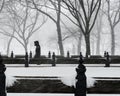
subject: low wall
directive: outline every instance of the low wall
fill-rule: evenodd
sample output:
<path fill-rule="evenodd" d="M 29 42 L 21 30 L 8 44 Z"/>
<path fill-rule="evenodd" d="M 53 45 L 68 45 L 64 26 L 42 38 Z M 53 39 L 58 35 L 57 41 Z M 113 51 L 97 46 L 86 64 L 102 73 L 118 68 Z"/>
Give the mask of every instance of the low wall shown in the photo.
<path fill-rule="evenodd" d="M 49 78 L 50 77 L 46 78 L 42 78 L 38 77 L 34 78 L 27 78 L 25 77 L 20 79 L 20 76 L 17 80 L 17 81 L 14 85 L 14 86 L 7 88 L 7 92 L 18 93 L 74 93 L 74 90 L 76 90 L 72 87 L 67 86 L 62 83 L 57 77 Z M 112 80 L 111 78 L 110 80 L 104 79 L 102 78 L 101 80 L 97 80 L 97 82 L 96 82 L 94 87 L 88 88 L 87 91 L 89 93 L 120 93 L 120 80 L 117 78 Z"/>

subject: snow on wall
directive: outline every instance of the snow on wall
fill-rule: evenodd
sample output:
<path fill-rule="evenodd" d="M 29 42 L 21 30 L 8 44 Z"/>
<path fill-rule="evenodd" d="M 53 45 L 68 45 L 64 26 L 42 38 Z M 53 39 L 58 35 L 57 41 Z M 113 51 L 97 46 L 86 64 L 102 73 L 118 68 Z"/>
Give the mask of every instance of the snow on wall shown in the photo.
<path fill-rule="evenodd" d="M 6 75 L 6 87 L 8 87 L 13 86 L 13 85 L 16 81 L 16 79 L 14 77 L 7 74 Z"/>
<path fill-rule="evenodd" d="M 61 76 L 61 80 L 63 83 L 64 84 L 68 86 L 74 86 L 75 88 L 76 81 L 75 76 L 76 78 L 76 74 L 73 74 L 68 76 L 62 77 Z M 87 88 L 93 87 L 96 81 L 96 80 L 91 77 L 87 77 Z"/>

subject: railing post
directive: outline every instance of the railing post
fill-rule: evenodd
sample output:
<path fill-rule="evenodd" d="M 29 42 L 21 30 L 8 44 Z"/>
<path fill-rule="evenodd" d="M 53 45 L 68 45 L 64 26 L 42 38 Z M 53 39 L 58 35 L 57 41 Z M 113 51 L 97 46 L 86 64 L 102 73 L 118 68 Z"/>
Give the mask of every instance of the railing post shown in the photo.
<path fill-rule="evenodd" d="M 70 54 L 68 50 L 67 53 L 67 58 L 70 58 Z"/>
<path fill-rule="evenodd" d="M 105 50 L 104 55 L 105 58 L 107 54 L 107 53 Z"/>
<path fill-rule="evenodd" d="M 6 77 L 4 71 L 5 73 L 6 68 L 4 64 L 3 65 L 3 60 L 1 54 L 0 57 L 0 96 L 6 96 Z"/>
<path fill-rule="evenodd" d="M 13 58 L 14 54 L 13 55 L 13 51 L 11 51 L 11 58 Z"/>
<path fill-rule="evenodd" d="M 86 78 L 85 71 L 86 73 L 86 68 L 83 64 L 83 62 L 84 62 L 82 57 L 83 57 L 81 53 L 80 54 L 80 58 L 78 68 L 76 68 L 77 75 L 76 78 L 77 80 L 75 90 L 75 96 L 86 96 L 87 87 L 85 86 L 87 85 L 86 82 Z"/>
<path fill-rule="evenodd" d="M 53 51 L 52 60 L 52 66 L 56 66 L 55 61 L 55 53 Z"/>
<path fill-rule="evenodd" d="M 49 58 L 51 58 L 51 52 L 49 50 L 48 57 Z"/>
<path fill-rule="evenodd" d="M 83 63 L 83 56 L 81 51 L 80 54 L 80 60 L 82 60 L 81 62 Z"/>
<path fill-rule="evenodd" d="M 29 67 L 28 56 L 28 52 L 26 52 L 25 57 L 25 67 Z"/>
<path fill-rule="evenodd" d="M 32 58 L 32 51 L 30 51 L 30 58 Z"/>
<path fill-rule="evenodd" d="M 110 61 L 109 54 L 110 53 L 106 52 L 106 62 L 105 67 L 110 67 Z"/>

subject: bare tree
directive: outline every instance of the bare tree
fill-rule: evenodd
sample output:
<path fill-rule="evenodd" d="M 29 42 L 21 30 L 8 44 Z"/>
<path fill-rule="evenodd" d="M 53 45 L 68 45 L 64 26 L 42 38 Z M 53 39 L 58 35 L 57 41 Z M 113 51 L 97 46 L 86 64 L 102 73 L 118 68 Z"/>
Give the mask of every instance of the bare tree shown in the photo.
<path fill-rule="evenodd" d="M 2 11 L 4 8 L 4 6 L 6 2 L 6 0 L 0 0 L 0 12 L 2 15 Z M 1 19 L 2 19 L 2 18 L 1 17 Z M 8 49 L 9 49 L 9 48 L 8 47 Z"/>
<path fill-rule="evenodd" d="M 70 12 L 76 21 L 76 22 L 73 23 L 75 24 L 79 27 L 83 34 L 85 39 L 86 47 L 86 58 L 89 54 L 90 56 L 91 51 L 90 53 L 90 33 L 92 29 L 93 28 L 98 14 L 101 4 L 101 0 L 62 0 L 67 7 Z"/>
<path fill-rule="evenodd" d="M 81 51 L 82 41 L 82 37 L 83 37 L 82 33 L 79 28 L 74 28 L 68 27 L 63 21 L 62 23 L 63 25 L 66 30 L 65 34 L 63 34 L 63 40 L 70 39 L 71 38 L 76 40 L 77 42 L 77 54 L 79 55 Z"/>
<path fill-rule="evenodd" d="M 103 24 L 103 18 L 104 14 L 102 10 L 104 9 L 104 1 L 102 1 L 100 12 L 99 11 L 98 18 L 96 24 L 97 36 L 96 40 L 97 38 L 96 49 L 96 54 L 99 55 L 100 55 L 100 51 L 101 45 L 100 47 L 101 40 L 101 36 Z"/>
<path fill-rule="evenodd" d="M 109 23 L 110 27 L 111 37 L 111 54 L 114 55 L 115 53 L 115 28 L 118 24 L 120 21 L 120 0 L 115 1 L 117 0 L 113 1 L 114 0 L 106 0 L 107 6 L 106 10 L 107 9 L 108 10 L 104 11 L 104 12 L 108 18 Z"/>
<path fill-rule="evenodd" d="M 2 28 L 0 28 L 0 33 L 2 33 L 4 35 L 15 38 L 24 48 L 26 53 L 28 50 L 28 45 L 30 37 L 41 28 L 41 27 L 45 22 L 46 21 L 44 17 L 42 15 L 43 19 L 43 20 L 40 25 L 40 21 L 38 25 L 39 18 L 39 12 L 38 12 L 35 10 L 30 9 L 28 6 L 29 3 L 26 0 L 26 4 L 25 8 L 24 6 L 20 6 L 22 5 L 18 2 L 13 0 L 14 1 L 11 1 L 7 2 L 6 7 L 5 5 L 6 9 L 6 21 L 4 21 L 4 27 Z"/>
<path fill-rule="evenodd" d="M 0 12 L 1 12 L 4 6 L 5 2 L 5 0 L 0 0 Z"/>
<path fill-rule="evenodd" d="M 61 1 L 63 0 L 45 0 L 44 5 L 40 4 L 42 3 L 38 1 L 40 0 L 32 0 L 32 4 L 33 4 L 35 9 L 36 9 L 41 13 L 45 15 L 51 19 L 56 25 L 57 30 L 58 42 L 60 53 L 60 55 L 64 56 L 64 49 L 62 40 L 62 36 L 60 23 L 61 15 Z M 56 16 L 56 17 L 51 14 L 50 13 L 46 11 L 47 10 L 50 10 L 51 8 L 53 12 L 54 9 Z M 45 10 L 44 9 L 42 11 L 41 6 L 44 6 L 45 9 L 47 9 Z"/>

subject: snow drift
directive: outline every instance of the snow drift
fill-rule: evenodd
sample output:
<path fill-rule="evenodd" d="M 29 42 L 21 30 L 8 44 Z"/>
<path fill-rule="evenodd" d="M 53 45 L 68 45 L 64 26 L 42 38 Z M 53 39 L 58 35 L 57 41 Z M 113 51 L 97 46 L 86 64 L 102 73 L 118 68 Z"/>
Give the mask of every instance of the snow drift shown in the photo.
<path fill-rule="evenodd" d="M 61 81 L 64 82 L 62 83 L 68 86 L 74 86 L 75 88 L 76 81 L 75 76 L 76 78 L 76 74 L 72 74 L 74 75 L 64 76 L 66 77 L 61 77 Z M 87 77 L 87 87 L 89 88 L 93 86 L 94 86 L 94 85 L 96 81 L 96 80 L 91 77 Z"/>
<path fill-rule="evenodd" d="M 16 81 L 15 77 L 11 76 L 7 74 L 6 75 L 6 87 L 8 87 L 13 86 Z"/>

